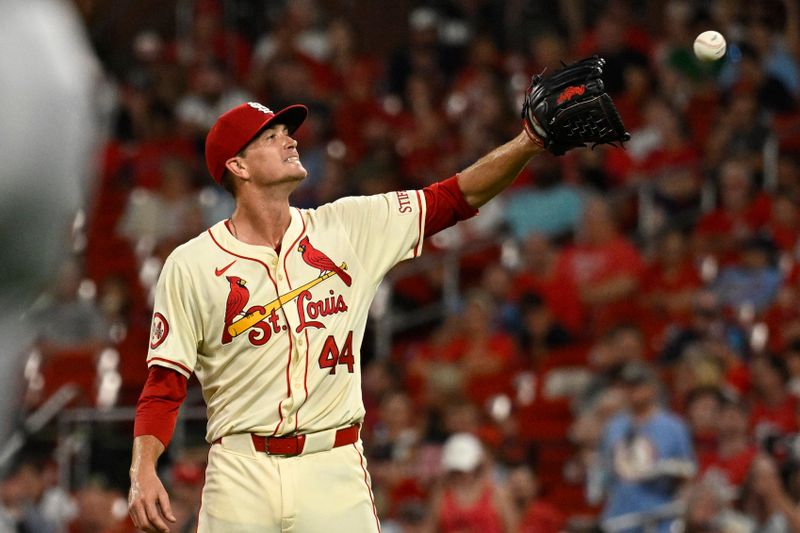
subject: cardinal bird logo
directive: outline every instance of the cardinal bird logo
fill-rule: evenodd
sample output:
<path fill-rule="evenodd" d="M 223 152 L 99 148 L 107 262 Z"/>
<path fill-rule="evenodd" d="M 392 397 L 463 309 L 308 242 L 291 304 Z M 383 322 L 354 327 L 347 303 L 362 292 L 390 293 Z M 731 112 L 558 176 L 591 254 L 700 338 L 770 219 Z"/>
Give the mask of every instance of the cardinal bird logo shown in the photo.
<path fill-rule="evenodd" d="M 225 320 L 222 336 L 222 345 L 231 342 L 232 338 L 228 330 L 229 327 L 237 317 L 244 314 L 243 312 L 249 300 L 250 294 L 246 286 L 246 281 L 236 276 L 225 276 L 230 285 L 230 291 L 226 301 Z"/>
<path fill-rule="evenodd" d="M 303 260 L 309 265 L 320 270 L 320 276 L 322 276 L 327 272 L 334 272 L 348 287 L 351 286 L 352 280 L 351 276 L 345 272 L 343 268 L 336 265 L 327 255 L 313 247 L 308 238 L 304 237 L 298 246 L 298 250 L 302 255 Z M 346 269 L 346 263 L 342 266 Z"/>

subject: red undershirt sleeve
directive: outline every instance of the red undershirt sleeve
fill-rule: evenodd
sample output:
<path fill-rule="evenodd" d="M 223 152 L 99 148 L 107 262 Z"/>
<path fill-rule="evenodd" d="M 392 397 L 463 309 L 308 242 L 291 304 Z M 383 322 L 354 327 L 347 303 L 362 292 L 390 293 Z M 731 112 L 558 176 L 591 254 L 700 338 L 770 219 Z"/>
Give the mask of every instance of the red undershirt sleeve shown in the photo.
<path fill-rule="evenodd" d="M 146 382 L 137 404 L 134 428 L 134 438 L 143 435 L 153 435 L 167 447 L 172 437 L 179 409 L 187 394 L 187 379 L 177 371 L 165 367 L 154 365 L 149 370 Z"/>
<path fill-rule="evenodd" d="M 426 201 L 426 215 L 424 236 L 429 237 L 463 220 L 470 218 L 478 213 L 478 210 L 468 204 L 457 182 L 457 174 L 447 179 L 433 184 L 423 189 Z"/>

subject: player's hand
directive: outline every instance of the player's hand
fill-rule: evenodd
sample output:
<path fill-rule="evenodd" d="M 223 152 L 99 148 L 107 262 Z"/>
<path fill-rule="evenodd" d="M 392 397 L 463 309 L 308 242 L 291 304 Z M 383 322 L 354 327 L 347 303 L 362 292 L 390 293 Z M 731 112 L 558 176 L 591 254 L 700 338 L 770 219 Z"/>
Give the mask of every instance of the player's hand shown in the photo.
<path fill-rule="evenodd" d="M 169 533 L 167 522 L 175 523 L 176 519 L 171 509 L 169 498 L 163 485 L 154 471 L 138 472 L 131 474 L 131 486 L 128 497 L 129 513 L 135 526 L 146 533 Z"/>

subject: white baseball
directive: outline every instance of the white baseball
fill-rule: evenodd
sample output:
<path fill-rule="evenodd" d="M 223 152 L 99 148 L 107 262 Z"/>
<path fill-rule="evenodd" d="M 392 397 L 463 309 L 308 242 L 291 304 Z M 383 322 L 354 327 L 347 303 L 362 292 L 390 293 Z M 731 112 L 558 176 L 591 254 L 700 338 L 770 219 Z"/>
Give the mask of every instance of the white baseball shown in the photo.
<path fill-rule="evenodd" d="M 696 38 L 693 47 L 695 55 L 701 60 L 706 61 L 714 61 L 720 59 L 726 53 L 726 42 L 724 37 L 718 32 L 711 30 L 700 33 Z"/>

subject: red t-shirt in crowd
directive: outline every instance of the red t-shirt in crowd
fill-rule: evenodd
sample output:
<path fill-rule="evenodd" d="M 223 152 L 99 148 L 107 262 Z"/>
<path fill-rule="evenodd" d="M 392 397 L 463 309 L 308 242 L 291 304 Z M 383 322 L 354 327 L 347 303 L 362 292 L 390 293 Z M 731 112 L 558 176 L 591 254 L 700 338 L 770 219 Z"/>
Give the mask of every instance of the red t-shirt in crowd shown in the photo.
<path fill-rule="evenodd" d="M 643 268 L 643 262 L 638 250 L 629 240 L 622 236 L 618 236 L 607 244 L 598 246 L 578 244 L 566 248 L 559 257 L 558 269 L 564 269 L 575 281 L 579 287 L 610 280 L 619 275 L 630 275 L 639 276 Z"/>
<path fill-rule="evenodd" d="M 728 238 L 732 237 L 746 238 L 763 226 L 768 223 L 771 211 L 771 199 L 765 194 L 761 193 L 757 195 L 746 209 L 739 213 L 732 213 L 721 208 L 717 208 L 701 217 L 695 229 L 695 234 L 700 237 L 712 238 L 719 237 Z M 728 250 L 721 259 L 727 263 L 736 260 L 735 250 Z"/>
<path fill-rule="evenodd" d="M 697 226 L 696 231 L 701 234 L 712 235 L 729 234 L 735 230 L 739 225 L 743 225 L 751 230 L 755 230 L 769 221 L 770 209 L 770 200 L 768 196 L 760 193 L 745 210 L 740 213 L 732 213 L 720 208 L 714 210 L 702 216 Z"/>
<path fill-rule="evenodd" d="M 564 515 L 553 505 L 540 500 L 531 503 L 524 512 L 519 528 L 519 533 L 549 533 L 561 531 L 565 521 Z"/>
<path fill-rule="evenodd" d="M 465 505 L 459 502 L 450 490 L 445 490 L 438 518 L 438 530 L 442 533 L 502 533 L 504 529 L 499 510 L 495 508 L 492 486 L 487 483 L 482 492 L 475 502 Z"/>
<path fill-rule="evenodd" d="M 748 475 L 751 464 L 757 453 L 757 448 L 754 446 L 749 446 L 740 452 L 729 457 L 722 458 L 716 451 L 702 454 L 698 454 L 698 459 L 699 473 L 702 476 L 709 472 L 717 471 L 722 474 L 733 487 L 741 487 L 744 483 Z"/>
<path fill-rule="evenodd" d="M 473 375 L 467 376 L 464 385 L 464 391 L 467 398 L 476 405 L 484 405 L 487 400 L 494 395 L 504 393 L 511 394 L 511 377 L 517 357 L 518 352 L 516 343 L 510 335 L 499 331 L 491 334 L 483 344 L 476 344 L 475 340 L 466 335 L 456 337 L 442 347 L 434 356 L 436 360 L 444 362 L 458 363 L 469 357 L 477 357 L 498 362 L 498 370 L 489 374 Z"/>
<path fill-rule="evenodd" d="M 760 426 L 767 426 L 775 429 L 785 434 L 793 433 L 798 430 L 797 417 L 798 400 L 795 396 L 787 395 L 784 401 L 780 404 L 776 406 L 768 405 L 759 400 L 754 403 L 751 412 L 751 427 L 756 428 Z"/>
<path fill-rule="evenodd" d="M 672 272 L 667 272 L 661 264 L 653 263 L 646 266 L 642 278 L 640 293 L 642 297 L 642 314 L 640 322 L 643 330 L 649 336 L 661 334 L 666 326 L 673 323 L 684 325 L 688 323 L 691 317 L 691 309 L 681 311 L 668 309 L 648 304 L 646 299 L 658 295 L 676 295 L 691 290 L 696 290 L 702 286 L 702 281 L 699 273 L 692 261 L 686 260 Z"/>
<path fill-rule="evenodd" d="M 641 256 L 635 246 L 626 237 L 618 236 L 608 243 L 600 246 L 593 245 L 577 244 L 563 250 L 558 259 L 556 268 L 571 276 L 579 290 L 583 288 L 612 280 L 619 276 L 631 276 L 640 279 L 644 266 Z M 638 313 L 632 299 L 627 296 L 617 301 L 612 301 L 589 309 L 593 326 L 601 329 L 622 321 L 636 321 Z"/>
<path fill-rule="evenodd" d="M 514 284 L 514 296 L 518 299 L 526 293 L 534 293 L 541 297 L 558 322 L 571 331 L 576 332 L 583 328 L 584 313 L 575 281 L 568 273 L 555 267 L 549 276 L 538 276 L 529 272 L 522 272 L 516 278 Z"/>

